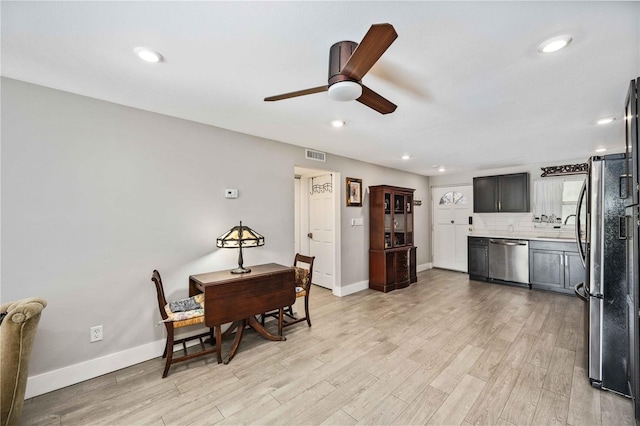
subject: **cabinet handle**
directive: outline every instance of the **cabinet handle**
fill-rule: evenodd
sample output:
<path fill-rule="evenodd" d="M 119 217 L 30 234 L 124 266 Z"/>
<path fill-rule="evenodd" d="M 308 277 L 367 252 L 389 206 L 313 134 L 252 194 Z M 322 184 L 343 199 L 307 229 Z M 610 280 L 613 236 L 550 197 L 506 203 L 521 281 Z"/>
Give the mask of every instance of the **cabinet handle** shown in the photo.
<path fill-rule="evenodd" d="M 498 211 L 501 211 L 501 201 L 498 201 Z"/>

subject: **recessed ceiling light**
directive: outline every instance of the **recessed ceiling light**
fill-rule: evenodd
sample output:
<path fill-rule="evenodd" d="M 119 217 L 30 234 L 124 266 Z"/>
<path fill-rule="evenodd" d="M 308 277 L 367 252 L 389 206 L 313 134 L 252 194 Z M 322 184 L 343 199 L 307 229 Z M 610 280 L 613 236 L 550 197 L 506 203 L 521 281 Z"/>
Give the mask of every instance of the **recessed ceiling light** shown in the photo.
<path fill-rule="evenodd" d="M 410 155 L 406 154 L 404 155 L 402 155 L 401 158 L 403 160 L 408 160 L 412 157 Z"/>
<path fill-rule="evenodd" d="M 438 169 L 439 172 L 445 172 L 446 170 L 444 166 L 440 166 Z"/>
<path fill-rule="evenodd" d="M 572 37 L 569 35 L 563 35 L 554 37 L 545 41 L 538 46 L 538 52 L 543 53 L 550 53 L 555 52 L 567 46 L 572 41 Z"/>
<path fill-rule="evenodd" d="M 345 121 L 336 119 L 336 120 L 331 121 L 331 125 L 336 128 L 343 127 L 346 123 Z"/>
<path fill-rule="evenodd" d="M 144 47 L 137 47 L 132 50 L 142 59 L 147 62 L 154 63 L 160 62 L 164 59 L 161 54 L 151 49 Z"/>
<path fill-rule="evenodd" d="M 601 125 L 609 124 L 610 123 L 614 121 L 616 119 L 613 117 L 605 117 L 607 118 L 603 118 L 596 121 L 596 124 Z"/>
<path fill-rule="evenodd" d="M 599 153 L 603 152 L 605 152 L 608 150 L 605 148 L 599 148 L 595 150 L 595 152 Z"/>

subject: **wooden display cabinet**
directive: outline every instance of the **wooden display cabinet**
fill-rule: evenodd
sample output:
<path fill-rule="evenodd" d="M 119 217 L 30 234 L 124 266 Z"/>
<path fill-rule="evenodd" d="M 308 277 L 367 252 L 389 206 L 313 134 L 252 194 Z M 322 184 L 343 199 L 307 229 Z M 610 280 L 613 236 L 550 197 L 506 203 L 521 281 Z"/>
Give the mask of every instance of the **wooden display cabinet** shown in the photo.
<path fill-rule="evenodd" d="M 370 230 L 369 287 L 376 290 L 387 292 L 400 288 L 404 288 L 417 281 L 416 268 L 416 248 L 414 244 L 413 194 L 415 190 L 411 189 L 384 185 L 370 186 Z"/>

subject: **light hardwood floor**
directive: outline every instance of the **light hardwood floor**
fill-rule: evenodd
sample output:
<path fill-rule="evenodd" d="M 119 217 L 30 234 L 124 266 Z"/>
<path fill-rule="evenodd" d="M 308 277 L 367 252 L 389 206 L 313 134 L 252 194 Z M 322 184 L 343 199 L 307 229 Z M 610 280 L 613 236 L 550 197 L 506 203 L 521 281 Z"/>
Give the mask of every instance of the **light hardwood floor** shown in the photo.
<path fill-rule="evenodd" d="M 216 365 L 215 356 L 172 367 L 168 378 L 161 379 L 163 360 L 159 358 L 25 401 L 22 425 L 82 425 L 105 424 L 134 425 L 241 424 L 330 424 L 341 425 L 362 424 L 519 425 L 523 424 L 634 425 L 631 400 L 590 387 L 585 370 L 582 302 L 576 297 L 468 280 L 467 274 L 432 269 L 418 275 L 418 282 L 407 288 L 385 294 L 369 290 L 339 299 L 327 290 L 313 286 L 310 303 L 313 328 L 301 323 L 285 329 L 287 342 L 269 342 L 248 330 L 236 358 L 228 365 Z"/>

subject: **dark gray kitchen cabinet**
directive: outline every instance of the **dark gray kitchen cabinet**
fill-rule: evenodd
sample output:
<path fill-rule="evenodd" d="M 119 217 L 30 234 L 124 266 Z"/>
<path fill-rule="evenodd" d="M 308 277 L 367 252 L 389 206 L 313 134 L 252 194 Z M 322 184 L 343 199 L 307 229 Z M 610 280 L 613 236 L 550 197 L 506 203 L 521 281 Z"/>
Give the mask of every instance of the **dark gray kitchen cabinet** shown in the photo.
<path fill-rule="evenodd" d="M 474 212 L 478 213 L 491 212 L 497 211 L 498 203 L 498 176 L 487 176 L 485 177 L 478 177 L 473 179 L 473 196 Z"/>
<path fill-rule="evenodd" d="M 585 268 L 580 259 L 580 255 L 576 252 L 565 252 L 566 257 L 565 282 L 565 287 L 573 292 L 575 285 L 581 282 L 585 282 Z"/>
<path fill-rule="evenodd" d="M 571 242 L 541 241 L 531 240 L 529 251 L 530 273 L 530 282 L 532 287 L 541 289 L 550 290 L 573 294 L 573 289 L 576 284 L 585 280 L 585 269 L 579 257 L 575 243 Z"/>
<path fill-rule="evenodd" d="M 488 238 L 476 237 L 468 237 L 468 273 L 471 279 L 476 279 L 487 280 L 488 276 Z"/>
<path fill-rule="evenodd" d="M 547 288 L 557 290 L 564 289 L 565 268 L 563 263 L 564 255 L 564 251 L 530 248 L 529 252 L 530 274 L 530 282 L 533 286 Z"/>
<path fill-rule="evenodd" d="M 498 180 L 499 194 L 499 198 L 498 203 L 500 212 L 529 212 L 529 173 L 518 173 L 520 174 L 500 175 Z"/>
<path fill-rule="evenodd" d="M 478 177 L 473 179 L 474 211 L 476 213 L 513 212 L 530 212 L 529 173 L 518 173 L 514 174 Z"/>

